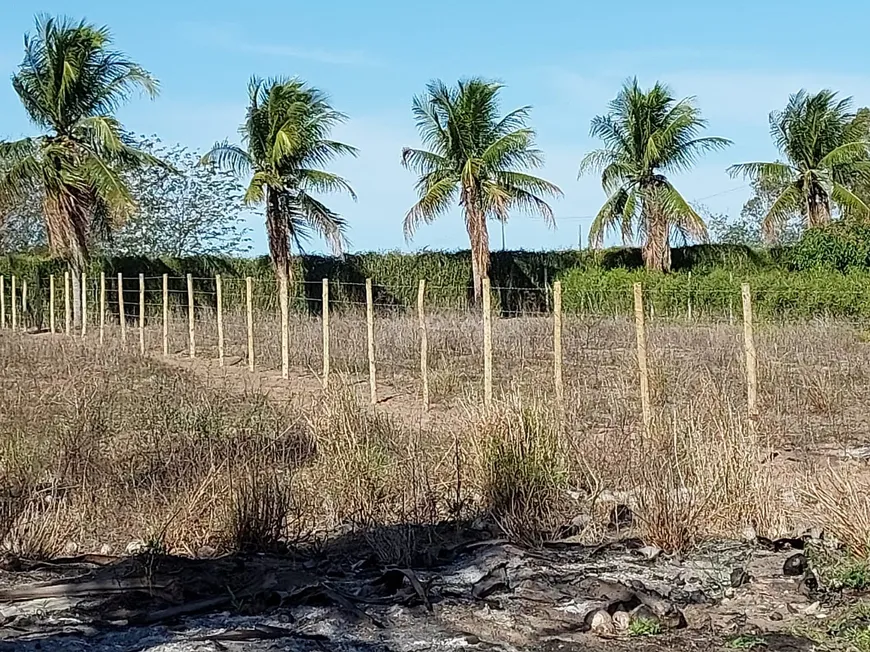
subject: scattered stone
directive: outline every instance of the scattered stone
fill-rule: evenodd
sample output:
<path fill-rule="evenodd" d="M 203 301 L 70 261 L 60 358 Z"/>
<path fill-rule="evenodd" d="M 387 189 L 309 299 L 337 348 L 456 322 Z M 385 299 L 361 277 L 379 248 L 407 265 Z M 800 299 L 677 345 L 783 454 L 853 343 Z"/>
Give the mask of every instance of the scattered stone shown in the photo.
<path fill-rule="evenodd" d="M 784 617 L 780 612 L 776 611 L 770 613 L 769 618 L 772 621 L 777 622 L 782 621 Z"/>
<path fill-rule="evenodd" d="M 751 577 L 743 568 L 737 567 L 731 571 L 730 579 L 731 587 L 738 588 L 747 584 L 751 581 Z"/>
<path fill-rule="evenodd" d="M 485 575 L 472 586 L 472 595 L 475 599 L 482 600 L 499 591 L 509 590 L 506 568 L 502 565 L 495 568 Z"/>
<path fill-rule="evenodd" d="M 671 589 L 667 597 L 672 603 L 687 605 L 695 605 L 708 604 L 710 601 L 707 595 L 701 589 L 688 590 L 677 586 Z"/>
<path fill-rule="evenodd" d="M 609 613 L 604 609 L 593 612 L 590 623 L 590 630 L 592 633 L 602 637 L 607 637 L 615 635 L 615 628 L 613 620 Z"/>
<path fill-rule="evenodd" d="M 128 555 L 137 555 L 142 553 L 147 550 L 147 546 L 144 541 L 140 540 L 133 540 L 126 545 L 125 552 Z"/>
<path fill-rule="evenodd" d="M 618 504 L 610 512 L 609 524 L 611 528 L 619 530 L 632 527 L 634 520 L 634 514 L 630 507 L 624 504 Z"/>
<path fill-rule="evenodd" d="M 632 610 L 630 617 L 631 622 L 643 621 L 661 624 L 661 620 L 651 608 L 644 604 L 642 604 Z"/>
<path fill-rule="evenodd" d="M 794 577 L 804 575 L 808 566 L 807 557 L 802 553 L 797 553 L 787 558 L 784 563 L 783 570 L 784 575 Z"/>
<path fill-rule="evenodd" d="M 815 614 L 819 612 L 821 606 L 820 602 L 817 601 L 804 608 L 804 615 L 811 615 Z"/>
<path fill-rule="evenodd" d="M 100 554 L 103 555 L 111 555 L 113 551 L 113 549 L 111 545 L 106 543 L 101 546 L 100 550 Z"/>
<path fill-rule="evenodd" d="M 747 542 L 752 543 L 756 542 L 757 536 L 757 532 L 755 528 L 751 525 L 744 527 L 741 534 L 742 539 Z"/>
<path fill-rule="evenodd" d="M 78 551 L 79 547 L 77 543 L 73 541 L 67 541 L 63 547 L 63 551 L 66 556 L 71 556 L 75 555 Z"/>
<path fill-rule="evenodd" d="M 634 552 L 649 561 L 655 561 L 662 553 L 662 549 L 654 545 L 650 545 L 639 548 Z"/>
<path fill-rule="evenodd" d="M 471 634 L 469 634 L 465 636 L 465 640 L 467 644 L 472 645 L 476 645 L 480 643 L 480 640 L 478 636 Z"/>
<path fill-rule="evenodd" d="M 818 591 L 819 585 L 818 579 L 812 572 L 808 572 L 801 580 L 798 586 L 798 591 L 805 596 L 810 597 L 814 595 Z"/>
<path fill-rule="evenodd" d="M 627 631 L 629 628 L 631 619 L 630 615 L 626 611 L 618 610 L 613 614 L 612 619 L 615 630 L 622 632 Z"/>
<path fill-rule="evenodd" d="M 197 557 L 202 558 L 211 558 L 216 557 L 217 553 L 216 549 L 212 547 L 207 545 L 202 545 L 197 552 Z"/>

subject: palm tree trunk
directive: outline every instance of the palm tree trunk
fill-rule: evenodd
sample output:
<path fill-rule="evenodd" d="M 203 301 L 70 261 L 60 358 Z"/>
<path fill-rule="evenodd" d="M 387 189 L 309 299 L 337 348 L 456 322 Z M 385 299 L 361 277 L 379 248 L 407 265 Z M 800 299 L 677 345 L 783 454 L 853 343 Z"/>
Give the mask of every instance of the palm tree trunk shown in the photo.
<path fill-rule="evenodd" d="M 81 275 L 86 268 L 88 259 L 87 234 L 91 204 L 85 194 L 75 188 L 48 195 L 44 199 L 44 208 L 50 253 L 63 258 L 67 261 L 71 277 L 71 298 L 73 313 L 73 325 L 76 329 L 81 327 L 83 315 L 83 302 L 81 280 Z"/>
<path fill-rule="evenodd" d="M 811 228 L 822 226 L 831 222 L 831 216 L 830 203 L 828 197 L 824 192 L 811 191 L 807 201 L 807 208 L 808 226 Z"/>
<path fill-rule="evenodd" d="M 475 206 L 475 195 L 473 190 L 467 190 L 463 192 L 463 202 L 465 209 L 466 224 L 469 237 L 473 279 L 474 299 L 477 303 L 482 297 L 482 280 L 489 276 L 490 262 L 488 230 L 486 220 L 486 214 Z"/>
<path fill-rule="evenodd" d="M 281 327 L 282 377 L 287 378 L 289 374 L 289 293 L 291 278 L 289 259 L 289 235 L 287 219 L 280 209 L 280 199 L 278 193 L 267 186 L 265 190 L 266 202 L 266 220 L 267 232 L 270 254 L 275 270 L 279 302 Z"/>
<path fill-rule="evenodd" d="M 670 231 L 669 225 L 666 215 L 655 207 L 650 207 L 647 215 L 647 234 L 642 250 L 643 259 L 647 269 L 653 271 L 669 272 L 671 268 L 671 251 L 669 239 Z"/>

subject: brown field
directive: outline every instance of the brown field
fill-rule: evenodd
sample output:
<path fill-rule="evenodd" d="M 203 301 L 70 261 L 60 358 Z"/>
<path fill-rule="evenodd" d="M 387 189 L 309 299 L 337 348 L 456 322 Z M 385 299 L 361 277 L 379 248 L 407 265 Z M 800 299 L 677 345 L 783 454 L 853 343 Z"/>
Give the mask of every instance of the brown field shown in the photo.
<path fill-rule="evenodd" d="M 650 323 L 648 330 L 654 422 L 647 436 L 641 426 L 634 322 L 616 318 L 565 318 L 563 338 L 566 401 L 563 415 L 553 399 L 552 319 L 535 315 L 494 320 L 494 403 L 489 411 L 482 406 L 482 329 L 480 317 L 464 314 L 431 315 L 428 330 L 432 409 L 424 414 L 420 405 L 419 328 L 413 315 L 377 316 L 375 331 L 379 404 L 369 406 L 365 316 L 348 309 L 331 316 L 331 388 L 321 390 L 321 321 L 300 315 L 291 324 L 290 379 L 281 379 L 278 321 L 265 314 L 255 318 L 257 372 L 246 369 L 244 315 L 226 314 L 226 366 L 218 367 L 215 322 L 211 313 L 197 314 L 197 360 L 188 360 L 186 318 L 172 318 L 169 356 L 163 359 L 160 324 L 145 328 L 147 356 L 138 355 L 138 329 L 131 323 L 122 345 L 117 324 L 108 326 L 102 347 L 93 323 L 86 338 L 0 331 L 0 470 L 6 495 L 0 526 L 4 547 L 16 554 L 41 558 L 72 551 L 124 551 L 130 542 L 184 554 L 317 543 L 348 530 L 362 533 L 377 558 L 390 564 L 421 559 L 431 542 L 425 525 L 485 517 L 501 534 L 525 544 L 540 544 L 573 519 L 577 536 L 593 542 L 602 536 L 610 510 L 619 502 L 633 506 L 645 539 L 671 550 L 687 549 L 708 538 L 737 537 L 751 524 L 760 535 L 776 536 L 817 524 L 861 554 L 870 534 L 865 464 L 859 460 L 870 437 L 870 349 L 863 330 L 854 324 L 826 322 L 757 326 L 760 415 L 747 419 L 741 323 Z"/>

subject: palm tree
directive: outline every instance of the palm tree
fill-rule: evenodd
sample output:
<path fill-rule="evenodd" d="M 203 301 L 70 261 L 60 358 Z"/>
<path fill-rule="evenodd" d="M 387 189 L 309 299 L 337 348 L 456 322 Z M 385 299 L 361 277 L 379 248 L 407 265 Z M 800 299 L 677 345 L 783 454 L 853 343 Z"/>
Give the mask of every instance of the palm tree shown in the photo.
<path fill-rule="evenodd" d="M 554 224 L 552 209 L 542 197 L 562 195 L 557 186 L 522 171 L 540 167 L 543 163 L 543 155 L 535 146 L 535 133 L 527 124 L 530 107 L 522 107 L 500 117 L 498 96 L 502 84 L 472 78 L 452 88 L 437 80 L 428 84 L 426 96 L 414 97 L 412 109 L 423 144 L 427 149 L 404 148 L 402 156 L 403 166 L 419 174 L 417 188 L 420 199 L 408 212 L 404 221 L 405 236 L 409 239 L 422 224 L 431 222 L 444 213 L 458 200 L 463 211 L 471 246 L 474 292 L 476 299 L 482 295 L 482 281 L 489 273 L 489 245 L 487 219 L 491 217 L 504 222 L 512 209 L 540 214 L 550 225 Z"/>
<path fill-rule="evenodd" d="M 867 204 L 850 189 L 850 185 L 870 182 L 870 111 L 853 112 L 851 98 L 839 99 L 834 91 L 824 90 L 812 95 L 802 90 L 791 96 L 785 110 L 770 113 L 770 129 L 772 138 L 785 161 L 744 163 L 729 167 L 729 173 L 784 188 L 772 204 L 761 223 L 766 237 L 773 238 L 784 226 L 790 216 L 799 214 L 810 228 L 830 222 L 832 203 L 844 211 L 866 216 L 870 213 Z"/>
<path fill-rule="evenodd" d="M 702 153 L 727 147 L 731 142 L 722 138 L 699 136 L 707 125 L 692 97 L 676 101 L 668 87 L 658 82 L 646 92 L 641 89 L 636 78 L 625 83 L 617 96 L 609 105 L 609 113 L 592 119 L 591 135 L 601 139 L 605 146 L 586 155 L 580 165 L 580 176 L 591 171 L 599 172 L 607 199 L 591 225 L 589 237 L 593 245 L 600 246 L 608 230 L 620 231 L 625 244 L 632 242 L 636 234 L 643 240 L 642 252 L 647 269 L 669 271 L 671 264 L 670 239 L 673 230 L 687 239 L 702 241 L 707 240 L 707 230 L 703 220 L 675 188 L 666 175 L 689 170 Z"/>
<path fill-rule="evenodd" d="M 133 209 L 133 200 L 123 174 L 125 170 L 160 162 L 130 145 L 113 113 L 136 89 L 155 97 L 158 90 L 157 80 L 121 52 L 111 49 L 112 39 L 108 29 L 66 19 L 38 17 L 34 34 L 25 36 L 25 53 L 23 61 L 11 81 L 32 123 L 44 131 L 43 135 L 0 144 L 0 196 L 12 200 L 26 196 L 37 189 L 43 192 L 43 210 L 50 252 L 66 260 L 74 278 L 78 278 L 88 260 L 88 235 L 93 219 L 118 221 Z M 75 323 L 80 323 L 81 307 L 80 287 L 74 283 L 73 302 Z"/>
<path fill-rule="evenodd" d="M 356 155 L 357 149 L 329 138 L 332 128 L 346 120 L 346 116 L 332 108 L 326 94 L 296 78 L 264 80 L 254 77 L 249 84 L 249 102 L 246 121 L 239 129 L 245 148 L 222 141 L 203 157 L 203 162 L 212 162 L 250 179 L 244 199 L 247 205 L 265 205 L 266 225 L 270 253 L 279 285 L 287 287 L 291 280 L 290 260 L 291 244 L 300 245 L 314 232 L 326 239 L 335 253 L 341 253 L 345 238 L 346 222 L 342 217 L 325 206 L 311 192 L 344 191 L 355 199 L 354 191 L 344 178 L 319 168 L 340 155 Z"/>

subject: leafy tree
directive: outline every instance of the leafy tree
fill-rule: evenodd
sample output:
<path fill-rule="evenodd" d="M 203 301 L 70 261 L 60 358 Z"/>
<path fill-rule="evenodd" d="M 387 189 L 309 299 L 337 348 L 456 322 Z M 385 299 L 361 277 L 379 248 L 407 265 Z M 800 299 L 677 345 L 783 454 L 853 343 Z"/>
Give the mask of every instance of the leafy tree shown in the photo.
<path fill-rule="evenodd" d="M 751 182 L 752 194 L 744 204 L 738 217 L 729 219 L 728 215 L 704 213 L 712 242 L 760 247 L 766 244 L 785 245 L 793 244 L 801 238 L 800 214 L 789 215 L 784 226 L 772 239 L 765 237 L 762 225 L 765 217 L 784 188 L 780 185 L 772 184 L 768 179 L 756 179 Z"/>
<path fill-rule="evenodd" d="M 202 159 L 203 164 L 216 164 L 219 168 L 232 171 L 237 176 L 250 178 L 244 197 L 246 205 L 265 205 L 266 225 L 270 253 L 279 285 L 284 289 L 291 280 L 289 260 L 292 243 L 299 246 L 312 232 L 324 237 L 336 252 L 341 252 L 345 237 L 345 219 L 327 207 L 311 193 L 329 191 L 343 191 L 355 198 L 353 190 L 344 178 L 319 168 L 341 155 L 356 155 L 357 149 L 329 138 L 332 128 L 346 120 L 346 116 L 333 108 L 325 94 L 298 79 L 264 80 L 254 77 L 249 84 L 249 102 L 246 121 L 239 129 L 245 148 L 225 142 L 216 144 Z M 281 291 L 282 301 L 286 301 L 286 291 Z"/>
<path fill-rule="evenodd" d="M 826 89 L 812 95 L 803 90 L 791 96 L 785 110 L 770 113 L 770 128 L 772 137 L 785 162 L 758 162 L 733 165 L 728 172 L 733 176 L 740 175 L 781 190 L 764 215 L 762 225 L 765 236 L 771 239 L 785 226 L 791 216 L 798 215 L 805 226 L 814 227 L 829 223 L 832 218 L 832 203 L 842 211 L 864 216 L 870 215 L 868 205 L 848 187 L 870 181 L 870 112 L 851 112 L 851 98 L 838 99 L 837 94 Z"/>
<path fill-rule="evenodd" d="M 642 252 L 647 269 L 669 271 L 671 264 L 670 242 L 673 231 L 687 240 L 706 241 L 707 230 L 703 220 L 669 181 L 667 174 L 689 170 L 700 155 L 706 152 L 725 148 L 731 142 L 723 138 L 699 136 L 707 125 L 692 97 L 677 101 L 667 86 L 657 82 L 649 91 L 643 91 L 635 78 L 625 83 L 618 95 L 609 105 L 609 113 L 593 119 L 590 134 L 601 139 L 605 146 L 586 155 L 580 165 L 580 175 L 593 171 L 600 173 L 604 190 L 608 198 L 591 225 L 590 242 L 600 247 L 608 230 L 620 231 L 625 243 L 633 241 L 636 235 L 643 239 Z"/>
<path fill-rule="evenodd" d="M 157 256 L 229 255 L 243 253 L 250 250 L 247 230 L 242 227 L 243 189 L 232 172 L 219 169 L 214 163 L 200 165 L 200 156 L 179 145 L 166 147 L 157 139 L 138 138 L 135 143 L 138 148 L 170 164 L 177 173 L 160 167 L 149 167 L 127 174 L 128 183 L 137 208 L 123 225 L 113 233 L 103 247 L 109 252 L 126 255 Z"/>
<path fill-rule="evenodd" d="M 154 97 L 159 86 L 151 75 L 120 52 L 111 49 L 112 39 L 106 27 L 98 28 L 84 22 L 74 23 L 68 19 L 37 18 L 35 34 L 25 35 L 25 57 L 12 79 L 13 86 L 32 122 L 46 133 L 39 136 L 0 144 L 0 195 L 7 199 L 25 196 L 36 188 L 43 190 L 43 210 L 50 252 L 67 260 L 74 275 L 80 273 L 88 257 L 88 235 L 94 214 L 108 222 L 121 221 L 132 209 L 132 196 L 123 176 L 123 170 L 160 162 L 126 143 L 119 123 L 111 114 L 138 89 Z M 76 324 L 80 321 L 82 299 L 75 283 L 73 305 Z"/>
<path fill-rule="evenodd" d="M 409 240 L 422 224 L 431 223 L 458 201 L 463 210 L 471 247 L 475 298 L 482 295 L 482 279 L 488 276 L 490 263 L 487 218 L 506 222 L 512 209 L 539 214 L 550 224 L 554 224 L 552 209 L 543 198 L 562 195 L 560 189 L 553 184 L 523 172 L 543 165 L 543 155 L 535 146 L 535 132 L 527 125 L 530 107 L 522 107 L 500 117 L 498 96 L 503 85 L 474 78 L 450 87 L 437 80 L 428 84 L 426 96 L 414 97 L 412 110 L 425 149 L 404 148 L 402 156 L 403 165 L 419 175 L 417 186 L 420 199 L 404 218 L 404 231 Z"/>
<path fill-rule="evenodd" d="M 6 198 L 0 205 L 0 253 L 28 252 L 39 249 L 44 248 L 46 244 L 46 235 L 43 221 L 42 208 L 43 199 L 40 191 L 34 191 L 22 197 Z"/>

